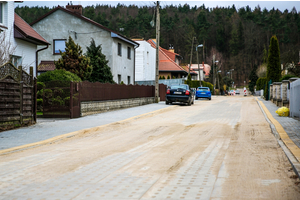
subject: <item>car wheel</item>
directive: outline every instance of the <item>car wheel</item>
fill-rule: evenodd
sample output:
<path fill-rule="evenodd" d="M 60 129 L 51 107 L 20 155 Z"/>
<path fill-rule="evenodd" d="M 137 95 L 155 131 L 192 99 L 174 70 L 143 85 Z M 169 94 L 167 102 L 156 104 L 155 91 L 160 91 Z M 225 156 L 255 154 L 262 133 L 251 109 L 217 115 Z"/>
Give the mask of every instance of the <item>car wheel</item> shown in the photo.
<path fill-rule="evenodd" d="M 165 102 L 168 106 L 169 102 L 168 101 Z"/>
<path fill-rule="evenodd" d="M 198 100 L 198 97 L 195 97 L 196 100 Z"/>
<path fill-rule="evenodd" d="M 191 103 L 192 104 L 194 104 L 194 98 Z"/>
<path fill-rule="evenodd" d="M 207 98 L 210 100 L 211 100 L 211 98 Z"/>
<path fill-rule="evenodd" d="M 187 103 L 187 106 L 191 106 L 191 102 L 189 100 Z"/>

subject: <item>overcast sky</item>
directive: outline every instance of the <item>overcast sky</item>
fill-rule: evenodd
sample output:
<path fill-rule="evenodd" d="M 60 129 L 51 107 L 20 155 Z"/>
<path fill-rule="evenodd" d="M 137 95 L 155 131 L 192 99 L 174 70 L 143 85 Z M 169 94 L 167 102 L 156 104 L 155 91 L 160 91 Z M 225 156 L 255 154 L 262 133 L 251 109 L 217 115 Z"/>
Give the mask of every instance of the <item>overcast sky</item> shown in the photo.
<path fill-rule="evenodd" d="M 231 6 L 234 4 L 237 10 L 238 8 L 245 7 L 248 5 L 253 9 L 259 5 L 262 9 L 267 8 L 265 9 L 270 10 L 274 8 L 279 10 L 283 12 L 286 8 L 290 12 L 294 6 L 299 13 L 300 9 L 300 1 L 261 1 L 175 1 L 168 0 L 166 1 L 160 1 L 161 6 L 163 7 L 166 5 L 179 5 L 179 4 L 183 5 L 186 3 L 190 5 L 190 7 L 194 7 L 196 4 L 198 8 L 199 7 L 204 4 L 206 8 L 225 7 Z M 155 1 L 118 1 L 112 0 L 114 1 L 72 1 L 73 5 L 79 5 L 77 4 L 83 5 L 83 7 L 90 5 L 94 5 L 98 4 L 103 5 L 110 5 L 115 6 L 119 3 L 126 5 L 130 5 L 145 6 L 153 6 Z M 63 6 L 67 5 L 71 1 L 44 1 L 38 0 L 40 1 L 23 1 L 23 3 L 15 3 L 15 6 L 30 6 L 28 7 L 37 6 L 47 6 L 51 8 L 58 5 Z"/>

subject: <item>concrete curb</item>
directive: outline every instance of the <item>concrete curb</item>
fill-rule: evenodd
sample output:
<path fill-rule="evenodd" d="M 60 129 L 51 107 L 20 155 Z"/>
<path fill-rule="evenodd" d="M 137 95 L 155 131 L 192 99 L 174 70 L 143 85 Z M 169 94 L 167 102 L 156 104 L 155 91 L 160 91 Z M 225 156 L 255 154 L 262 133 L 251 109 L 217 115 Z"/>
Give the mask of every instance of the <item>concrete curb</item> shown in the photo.
<path fill-rule="evenodd" d="M 125 119 L 120 121 L 114 122 L 107 124 L 91 128 L 84 129 L 77 131 L 72 132 L 61 135 L 48 139 L 41 141 L 20 146 L 2 150 L 0 150 L 0 155 L 2 155 L 24 150 L 37 147 L 48 144 L 51 144 L 58 141 L 69 138 L 92 131 L 98 131 L 103 128 L 104 128 L 113 124 L 120 123 L 128 122 L 128 121 L 140 118 L 148 115 L 153 114 L 167 110 L 175 107 L 175 105 L 157 110 L 139 115 Z"/>
<path fill-rule="evenodd" d="M 300 166 L 299 157 L 298 159 L 300 149 L 299 149 L 289 137 L 282 127 L 278 121 L 274 119 L 272 115 L 262 102 L 255 98 L 261 110 L 264 115 L 266 120 L 270 125 L 272 132 L 277 140 L 278 144 L 280 145 L 287 157 L 292 166 L 293 170 L 300 179 Z"/>

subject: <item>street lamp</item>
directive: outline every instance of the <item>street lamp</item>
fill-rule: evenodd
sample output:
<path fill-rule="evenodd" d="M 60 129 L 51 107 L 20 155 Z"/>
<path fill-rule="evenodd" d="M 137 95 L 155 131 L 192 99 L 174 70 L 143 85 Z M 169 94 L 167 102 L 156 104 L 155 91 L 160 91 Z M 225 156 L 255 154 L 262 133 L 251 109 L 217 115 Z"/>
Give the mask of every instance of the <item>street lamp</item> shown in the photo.
<path fill-rule="evenodd" d="M 198 52 L 198 47 L 203 47 L 203 44 L 201 44 L 196 47 L 197 55 L 198 71 L 200 86 L 201 88 L 202 86 L 201 80 L 200 69 L 199 65 Z"/>
<path fill-rule="evenodd" d="M 216 69 L 215 64 L 216 66 L 219 61 L 217 59 L 215 62 L 214 60 L 213 67 L 213 83 L 214 89 L 215 91 L 216 79 L 216 75 L 215 75 L 216 73 Z"/>
<path fill-rule="evenodd" d="M 221 71 L 220 69 L 217 73 L 217 76 L 218 88 L 220 91 L 220 83 L 218 74 L 222 72 Z"/>

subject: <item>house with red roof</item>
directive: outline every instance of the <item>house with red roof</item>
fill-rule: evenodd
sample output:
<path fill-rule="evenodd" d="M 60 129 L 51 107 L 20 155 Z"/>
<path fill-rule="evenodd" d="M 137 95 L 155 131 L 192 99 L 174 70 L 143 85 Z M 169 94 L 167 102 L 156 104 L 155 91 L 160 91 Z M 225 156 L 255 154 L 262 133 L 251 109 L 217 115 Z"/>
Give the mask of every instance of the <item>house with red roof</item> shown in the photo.
<path fill-rule="evenodd" d="M 179 64 L 179 55 L 173 52 L 173 50 L 169 51 L 161 47 L 159 47 L 159 76 L 162 77 L 164 76 L 166 78 L 169 76 L 171 79 L 175 77 L 176 78 L 183 78 L 187 76 L 188 75 L 188 71 L 187 71 L 182 67 Z M 156 49 L 156 40 L 154 39 L 149 39 L 147 42 L 155 49 Z M 155 70 L 155 65 L 154 68 Z"/>
<path fill-rule="evenodd" d="M 36 74 L 36 65 L 37 61 L 36 58 L 40 50 L 38 48 L 39 45 L 46 47 L 49 45 L 48 41 L 46 40 L 27 23 L 19 16 L 14 12 L 14 1 L 0 1 L 0 8 L 1 9 L 0 16 L 0 40 L 2 41 L 0 45 L 1 51 L 5 53 L 0 59 L 3 62 L 11 61 L 15 67 L 22 66 L 25 71 L 29 72 L 29 68 L 30 66 L 34 67 L 34 74 Z"/>
<path fill-rule="evenodd" d="M 113 76 L 113 80 L 117 83 L 134 84 L 135 76 L 135 50 L 139 45 L 138 43 L 124 36 L 117 32 L 113 31 L 102 25 L 82 15 L 82 5 L 67 5 L 65 8 L 60 6 L 56 7 L 46 14 L 30 24 L 38 32 L 48 41 L 51 43 L 51 47 L 40 53 L 38 60 L 39 64 L 39 72 L 41 73 L 46 71 L 55 69 L 54 61 L 57 61 L 61 56 L 60 51 L 65 52 L 65 43 L 70 35 L 75 43 L 81 46 L 83 54 L 87 51 L 87 47 L 91 44 L 92 37 L 95 41 L 96 45 L 101 45 L 103 53 L 108 61 L 108 65 L 111 69 Z"/>

